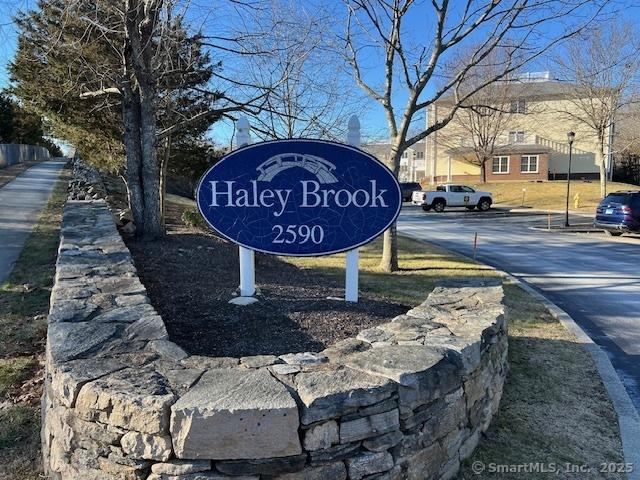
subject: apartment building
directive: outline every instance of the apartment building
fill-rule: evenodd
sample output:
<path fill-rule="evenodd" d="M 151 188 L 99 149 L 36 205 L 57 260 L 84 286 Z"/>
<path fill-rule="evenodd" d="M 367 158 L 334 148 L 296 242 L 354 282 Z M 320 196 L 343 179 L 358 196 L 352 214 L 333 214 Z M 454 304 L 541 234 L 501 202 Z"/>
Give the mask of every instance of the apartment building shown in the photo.
<path fill-rule="evenodd" d="M 426 158 L 426 142 L 420 141 L 408 148 L 403 154 L 400 162 L 399 181 L 404 182 L 420 182 L 429 176 L 430 169 L 427 165 Z M 389 164 L 391 149 L 391 144 L 387 142 L 377 142 L 368 144 L 361 146 L 364 150 L 373 155 L 385 164 Z"/>
<path fill-rule="evenodd" d="M 508 97 L 503 108 L 507 112 L 500 125 L 491 157 L 485 164 L 486 181 L 544 181 L 558 179 L 566 179 L 569 161 L 569 146 L 567 142 L 567 132 L 572 131 L 576 133 L 572 154 L 571 178 L 599 179 L 599 168 L 596 162 L 597 143 L 594 133 L 574 118 L 579 113 L 572 99 L 576 94 L 575 86 L 559 81 L 551 80 L 548 71 L 540 74 L 528 74 L 505 84 L 501 88 L 508 89 Z M 429 165 L 425 175 L 430 183 L 448 181 L 479 182 L 481 175 L 473 134 L 464 122 L 468 120 L 469 111 L 459 111 L 448 125 L 426 138 L 425 147 L 425 165 Z M 446 97 L 432 104 L 428 112 L 427 125 L 433 124 L 451 112 L 453 97 Z"/>

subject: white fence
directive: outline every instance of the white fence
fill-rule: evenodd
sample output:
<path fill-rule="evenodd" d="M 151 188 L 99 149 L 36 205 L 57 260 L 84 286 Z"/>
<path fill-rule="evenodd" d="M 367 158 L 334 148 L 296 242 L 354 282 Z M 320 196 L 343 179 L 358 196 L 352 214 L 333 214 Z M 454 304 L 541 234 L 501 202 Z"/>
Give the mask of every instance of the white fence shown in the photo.
<path fill-rule="evenodd" d="M 19 163 L 27 161 L 40 160 L 44 160 L 50 158 L 50 152 L 44 147 L 31 145 L 15 144 L 0 144 L 0 168 L 2 168 Z"/>

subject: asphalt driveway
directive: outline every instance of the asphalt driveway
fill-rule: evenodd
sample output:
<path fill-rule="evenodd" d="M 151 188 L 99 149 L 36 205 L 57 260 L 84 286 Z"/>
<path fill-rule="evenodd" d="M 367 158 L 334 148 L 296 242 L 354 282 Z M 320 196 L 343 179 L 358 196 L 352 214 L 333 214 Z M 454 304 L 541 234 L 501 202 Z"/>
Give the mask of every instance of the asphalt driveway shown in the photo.
<path fill-rule="evenodd" d="M 640 412 L 640 270 L 638 260 L 640 256 L 640 238 L 611 239 L 601 234 L 581 234 L 549 232 L 531 227 L 547 227 L 548 216 L 523 213 L 511 215 L 500 212 L 482 213 L 450 210 L 442 214 L 426 213 L 414 207 L 405 207 L 399 217 L 398 232 L 427 241 L 466 255 L 472 255 L 474 234 L 478 234 L 477 259 L 482 262 L 503 270 L 528 282 L 569 314 L 608 355 L 636 407 Z M 552 214 L 552 224 L 561 225 L 564 217 Z M 586 218 L 572 217 L 572 223 L 585 222 Z"/>

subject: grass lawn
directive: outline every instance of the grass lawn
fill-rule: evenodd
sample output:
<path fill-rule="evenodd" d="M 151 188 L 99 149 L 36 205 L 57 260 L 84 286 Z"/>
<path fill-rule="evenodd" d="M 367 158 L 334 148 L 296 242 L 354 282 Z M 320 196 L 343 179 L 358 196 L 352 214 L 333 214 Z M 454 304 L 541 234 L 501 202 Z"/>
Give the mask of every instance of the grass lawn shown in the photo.
<path fill-rule="evenodd" d="M 591 358 L 560 323 L 554 319 L 541 303 L 513 284 L 505 284 L 505 301 L 509 316 L 509 354 L 510 370 L 499 413 L 471 459 L 464 464 L 457 478 L 463 479 L 521 479 L 572 478 L 579 479 L 626 478 L 624 474 L 603 474 L 598 471 L 601 463 L 622 463 L 621 446 L 616 416 Z M 377 241 L 361 249 L 360 288 L 403 302 L 419 304 L 440 280 L 447 278 L 459 278 L 496 275 L 495 271 L 484 266 L 456 257 L 437 247 L 399 237 L 401 271 L 391 274 L 381 272 L 377 268 L 382 243 Z M 594 466 L 595 471 L 576 474 L 522 473 L 473 473 L 471 466 L 475 462 L 482 462 L 489 470 L 490 464 L 513 465 L 529 463 L 555 464 L 564 468 L 565 464 Z M 329 257 L 284 259 L 306 269 L 321 269 L 333 275 L 344 276 L 344 254 Z"/>
<path fill-rule="evenodd" d="M 494 203 L 502 203 L 514 206 L 522 206 L 522 188 L 526 189 L 524 202 L 525 206 L 538 209 L 565 210 L 566 194 L 566 181 L 550 181 L 541 183 L 529 182 L 490 182 L 474 185 L 476 189 L 492 192 Z M 599 181 L 585 182 L 577 180 L 572 180 L 570 194 L 570 209 L 585 213 L 593 213 L 601 199 Z M 608 183 L 607 191 L 611 192 L 619 190 L 639 190 L 640 186 L 621 183 Z M 580 205 L 578 209 L 574 209 L 574 197 L 577 192 L 580 196 Z"/>
<path fill-rule="evenodd" d="M 8 480 L 33 480 L 41 478 L 40 457 L 40 415 L 39 404 L 43 374 L 42 366 L 46 337 L 46 316 L 48 311 L 50 291 L 53 282 L 62 208 L 67 195 L 66 188 L 70 173 L 65 169 L 23 250 L 7 282 L 0 287 L 0 478 Z"/>
<path fill-rule="evenodd" d="M 382 245 L 381 238 L 360 249 L 360 271 L 359 280 L 360 290 L 387 297 L 400 303 L 415 304 L 422 302 L 439 281 L 445 278 L 497 276 L 496 272 L 489 267 L 481 264 L 471 264 L 463 259 L 431 245 L 426 245 L 404 237 L 399 237 L 399 248 L 401 252 L 401 270 L 392 274 L 385 273 L 377 269 L 380 259 Z M 322 257 L 281 257 L 285 260 L 305 269 L 322 269 L 324 273 L 328 273 L 337 277 L 344 277 L 345 253 Z"/>

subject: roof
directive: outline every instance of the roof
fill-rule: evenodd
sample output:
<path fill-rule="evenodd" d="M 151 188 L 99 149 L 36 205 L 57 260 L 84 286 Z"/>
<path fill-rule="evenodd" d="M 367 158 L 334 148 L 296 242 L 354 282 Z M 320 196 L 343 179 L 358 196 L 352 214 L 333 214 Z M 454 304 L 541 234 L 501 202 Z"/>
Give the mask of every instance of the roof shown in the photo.
<path fill-rule="evenodd" d="M 534 154 L 547 153 L 551 151 L 551 148 L 538 144 L 511 144 L 509 145 L 505 145 L 499 146 L 494 149 L 494 155 L 501 155 L 522 153 L 523 154 Z M 470 147 L 455 147 L 445 151 L 446 154 L 452 156 L 462 156 L 468 154 L 474 153 L 474 149 Z"/>
<path fill-rule="evenodd" d="M 366 150 L 387 151 L 391 149 L 391 142 L 374 142 L 368 143 L 362 144 L 361 148 Z M 420 151 L 426 149 L 426 143 L 424 140 L 419 141 L 406 148 L 411 149 L 416 151 Z"/>
<path fill-rule="evenodd" d="M 515 99 L 520 98 L 528 99 L 532 100 L 537 99 L 543 99 L 566 98 L 574 95 L 579 88 L 577 84 L 555 80 L 548 81 L 538 81 L 534 82 L 516 81 L 502 83 L 505 87 L 509 89 L 509 96 Z M 440 104 L 452 104 L 454 99 L 453 94 L 442 97 L 434 103 Z"/>

